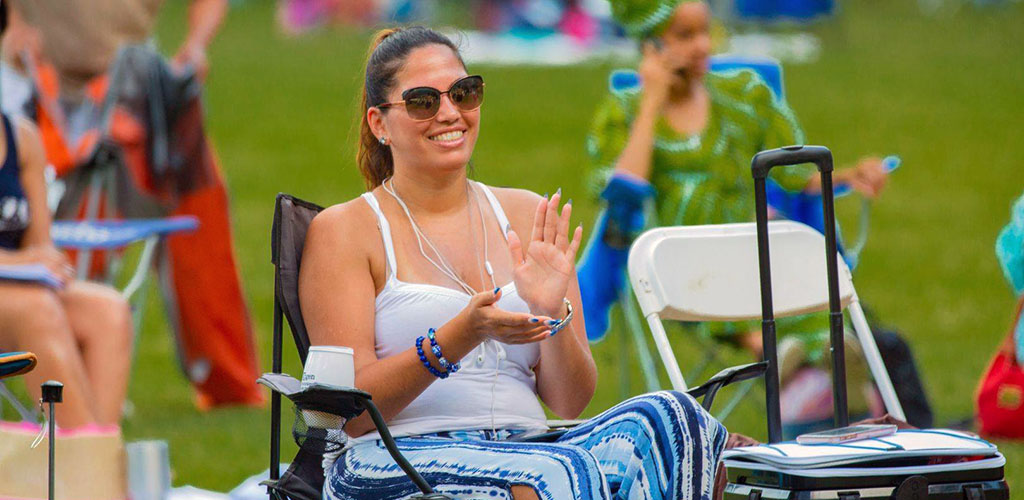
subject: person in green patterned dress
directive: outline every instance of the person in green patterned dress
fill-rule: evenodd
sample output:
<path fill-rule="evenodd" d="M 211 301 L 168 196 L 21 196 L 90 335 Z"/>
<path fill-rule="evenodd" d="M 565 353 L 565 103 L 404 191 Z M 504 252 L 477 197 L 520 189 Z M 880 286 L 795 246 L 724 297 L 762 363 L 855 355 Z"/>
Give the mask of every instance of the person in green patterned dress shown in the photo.
<path fill-rule="evenodd" d="M 749 168 L 752 155 L 766 149 L 804 143 L 805 136 L 794 114 L 785 103 L 775 98 L 767 84 L 751 69 L 709 74 L 711 46 L 710 11 L 705 2 L 672 0 L 634 0 L 613 2 L 613 13 L 630 35 L 647 40 L 638 70 L 643 86 L 611 93 L 600 106 L 586 146 L 596 172 L 595 178 L 601 187 L 613 172 L 649 181 L 655 189 L 656 225 L 713 224 L 751 221 L 754 213 L 753 184 Z M 887 178 L 879 158 L 863 158 L 852 168 L 838 169 L 833 177 L 836 184 L 846 183 L 865 196 L 875 198 L 884 186 Z M 789 191 L 819 191 L 818 180 L 810 166 L 803 168 L 775 169 L 772 178 Z"/>
<path fill-rule="evenodd" d="M 629 35 L 643 41 L 643 57 L 637 69 L 642 85 L 612 92 L 599 106 L 586 146 L 593 168 L 591 180 L 596 191 L 604 190 L 613 176 L 636 186 L 649 184 L 648 193 L 653 197 L 654 220 L 647 219 L 646 226 L 713 224 L 753 221 L 755 200 L 749 162 L 758 151 L 805 142 L 805 136 L 795 115 L 785 102 L 775 97 L 769 86 L 752 70 L 737 70 L 721 73 L 709 73 L 712 44 L 710 8 L 702 1 L 672 0 L 612 0 L 612 13 Z M 867 198 L 877 197 L 888 179 L 879 158 L 871 157 L 859 160 L 854 167 L 837 169 L 834 174 L 835 184 L 847 184 Z M 820 192 L 819 180 L 811 164 L 772 171 L 771 178 L 788 191 Z M 720 324 L 710 333 L 725 336 L 761 356 L 761 336 L 756 324 Z M 818 339 L 820 331 L 827 331 L 827 319 L 816 315 L 780 322 L 780 331 L 803 332 L 805 340 Z M 635 234 L 600 236 L 627 246 Z M 602 325 L 599 317 L 594 325 Z"/>

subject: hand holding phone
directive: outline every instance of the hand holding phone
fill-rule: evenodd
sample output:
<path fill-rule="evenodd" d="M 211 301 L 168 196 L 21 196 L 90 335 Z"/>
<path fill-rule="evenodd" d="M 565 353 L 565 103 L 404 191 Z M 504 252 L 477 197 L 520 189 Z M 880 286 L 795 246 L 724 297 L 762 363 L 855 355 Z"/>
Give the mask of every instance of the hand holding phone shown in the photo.
<path fill-rule="evenodd" d="M 638 70 L 644 95 L 653 100 L 653 104 L 660 106 L 668 99 L 669 91 L 674 79 L 674 75 L 670 68 L 663 51 L 661 41 L 655 37 L 644 42 L 643 49 L 643 55 Z"/>

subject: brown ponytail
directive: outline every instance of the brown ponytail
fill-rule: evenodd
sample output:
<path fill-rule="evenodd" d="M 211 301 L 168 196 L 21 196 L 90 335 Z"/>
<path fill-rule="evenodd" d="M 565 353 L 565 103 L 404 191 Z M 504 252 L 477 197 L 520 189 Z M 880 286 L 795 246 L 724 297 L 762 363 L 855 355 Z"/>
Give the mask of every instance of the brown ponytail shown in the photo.
<path fill-rule="evenodd" d="M 390 147 L 381 143 L 371 130 L 367 118 L 367 111 L 372 107 L 387 102 L 387 97 L 395 85 L 395 76 L 403 65 L 407 56 L 412 50 L 426 45 L 435 44 L 447 46 L 461 59 L 458 49 L 452 41 L 445 36 L 428 28 L 416 26 L 408 28 L 394 28 L 379 30 L 373 37 L 367 58 L 364 85 L 362 94 L 360 128 L 356 159 L 361 173 L 365 180 L 368 189 L 373 189 L 393 174 L 394 166 Z M 381 111 L 385 112 L 391 108 L 386 108 Z"/>

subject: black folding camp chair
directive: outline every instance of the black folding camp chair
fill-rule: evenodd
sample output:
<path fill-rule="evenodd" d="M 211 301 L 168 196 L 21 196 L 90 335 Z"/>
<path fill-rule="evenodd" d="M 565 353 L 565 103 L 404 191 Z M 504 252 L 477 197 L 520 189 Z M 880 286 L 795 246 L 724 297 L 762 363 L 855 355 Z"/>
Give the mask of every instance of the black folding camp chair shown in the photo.
<path fill-rule="evenodd" d="M 300 360 L 304 365 L 310 345 L 310 340 L 302 317 L 298 293 L 299 270 L 308 226 L 323 207 L 281 193 L 277 197 L 272 230 L 272 261 L 275 267 L 275 284 L 273 353 L 272 372 L 261 377 L 260 382 L 273 390 L 271 401 L 271 432 L 270 477 L 264 483 L 272 500 L 317 500 L 321 498 L 324 480 L 324 473 L 321 463 L 324 450 L 324 431 L 306 428 L 292 432 L 298 439 L 302 433 L 299 451 L 286 472 L 279 475 L 280 459 L 281 395 L 288 397 L 299 411 L 310 411 L 337 416 L 349 420 L 367 410 L 379 433 L 383 443 L 397 464 L 423 494 L 415 498 L 423 500 L 440 500 L 449 498 L 436 493 L 400 453 L 380 413 L 372 402 L 371 395 L 353 388 L 340 389 L 315 386 L 301 391 L 299 381 L 282 373 L 283 314 L 289 325 Z M 299 419 L 298 426 L 306 424 Z"/>
<path fill-rule="evenodd" d="M 430 486 L 399 452 L 386 424 L 367 393 L 355 389 L 337 390 L 318 388 L 301 391 L 299 381 L 282 373 L 283 316 L 288 322 L 300 359 L 304 363 L 311 344 L 302 316 L 298 293 L 299 270 L 308 226 L 323 207 L 285 194 L 277 194 L 272 232 L 272 261 L 275 267 L 275 298 L 272 372 L 261 377 L 260 382 L 272 389 L 270 479 L 264 482 L 272 499 L 303 500 L 321 499 L 324 477 L 321 461 L 324 449 L 322 436 L 302 440 L 313 431 L 303 428 L 292 432 L 300 442 L 300 450 L 285 473 L 279 476 L 280 457 L 281 395 L 288 397 L 299 410 L 312 410 L 351 419 L 365 411 L 369 412 L 385 446 L 395 461 L 423 493 L 420 500 L 436 500 L 449 498 L 433 492 Z M 719 389 L 730 384 L 762 375 L 767 367 L 766 361 L 728 368 L 718 373 L 703 384 L 688 391 L 691 396 L 702 399 L 702 406 L 709 410 Z M 552 441 L 569 429 L 561 428 L 545 434 L 525 438 L 530 441 Z"/>

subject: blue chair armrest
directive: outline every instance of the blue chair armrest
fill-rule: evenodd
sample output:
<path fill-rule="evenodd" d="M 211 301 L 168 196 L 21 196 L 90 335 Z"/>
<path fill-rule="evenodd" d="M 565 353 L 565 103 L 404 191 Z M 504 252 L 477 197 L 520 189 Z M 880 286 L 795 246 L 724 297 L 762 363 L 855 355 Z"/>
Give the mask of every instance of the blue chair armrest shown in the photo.
<path fill-rule="evenodd" d="M 161 236 L 184 232 L 192 232 L 198 228 L 198 218 L 191 216 L 176 216 L 166 218 L 87 221 L 55 221 L 51 228 L 51 236 L 58 247 L 82 250 L 121 248 L 135 242 L 147 239 L 152 236 Z"/>
<path fill-rule="evenodd" d="M 61 288 L 63 285 L 59 279 L 53 274 L 43 264 L 27 264 L 23 265 L 0 265 L 0 281 L 13 281 L 27 283 L 34 283 L 54 288 Z"/>

